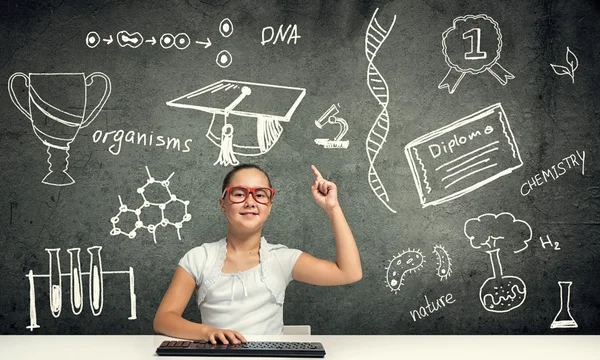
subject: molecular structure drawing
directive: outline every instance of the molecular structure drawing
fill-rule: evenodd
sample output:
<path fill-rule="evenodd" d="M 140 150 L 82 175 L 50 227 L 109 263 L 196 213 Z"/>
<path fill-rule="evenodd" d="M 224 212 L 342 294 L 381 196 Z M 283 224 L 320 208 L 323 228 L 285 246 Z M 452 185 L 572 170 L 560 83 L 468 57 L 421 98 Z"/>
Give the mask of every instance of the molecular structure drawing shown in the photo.
<path fill-rule="evenodd" d="M 137 193 L 140 194 L 143 200 L 143 204 L 136 209 L 130 209 L 122 200 L 120 195 L 118 195 L 120 205 L 118 214 L 110 219 L 114 228 L 110 232 L 111 235 L 116 236 L 122 234 L 127 236 L 131 239 L 135 238 L 137 234 L 136 230 L 143 228 L 153 235 L 154 244 L 156 241 L 156 229 L 160 226 L 165 227 L 169 225 L 173 226 L 177 231 L 178 239 L 181 240 L 180 230 L 183 226 L 183 223 L 191 220 L 191 215 L 187 212 L 189 201 L 180 199 L 169 190 L 170 180 L 174 173 L 173 173 L 165 180 L 159 181 L 152 177 L 147 166 L 146 167 L 148 178 L 145 185 L 137 189 Z M 150 202 L 145 195 L 146 187 L 156 183 L 160 184 L 165 190 L 169 199 L 165 202 Z M 154 224 L 144 224 L 141 218 L 142 210 L 152 206 L 159 207 L 161 215 L 161 220 Z M 184 214 L 181 221 L 173 222 L 165 217 L 165 210 L 170 206 L 175 206 L 175 202 L 183 205 L 184 209 Z M 120 220 L 121 214 L 128 213 L 134 213 L 137 219 L 135 222 L 134 228 L 127 232 L 117 226 Z"/>

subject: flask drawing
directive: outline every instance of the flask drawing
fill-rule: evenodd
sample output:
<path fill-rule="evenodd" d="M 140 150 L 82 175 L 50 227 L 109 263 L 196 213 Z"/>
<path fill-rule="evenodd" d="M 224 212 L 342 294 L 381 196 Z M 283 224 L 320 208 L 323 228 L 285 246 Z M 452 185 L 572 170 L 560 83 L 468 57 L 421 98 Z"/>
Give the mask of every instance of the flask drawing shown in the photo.
<path fill-rule="evenodd" d="M 572 281 L 558 281 L 560 289 L 560 309 L 556 315 L 550 327 L 551 329 L 558 328 L 576 328 L 579 326 L 573 318 L 570 312 L 570 290 Z"/>
<path fill-rule="evenodd" d="M 519 277 L 513 276 L 504 276 L 499 256 L 500 249 L 495 249 L 485 252 L 489 254 L 492 266 L 493 276 L 487 279 L 482 285 L 480 289 L 480 299 L 481 303 L 486 310 L 491 312 L 498 313 L 508 312 L 522 305 L 526 297 L 526 288 L 525 284 Z"/>

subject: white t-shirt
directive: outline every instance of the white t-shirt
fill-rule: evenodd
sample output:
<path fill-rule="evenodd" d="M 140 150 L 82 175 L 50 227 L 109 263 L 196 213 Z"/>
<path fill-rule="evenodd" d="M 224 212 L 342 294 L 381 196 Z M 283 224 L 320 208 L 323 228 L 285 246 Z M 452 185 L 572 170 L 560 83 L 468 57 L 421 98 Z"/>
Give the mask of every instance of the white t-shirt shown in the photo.
<path fill-rule="evenodd" d="M 260 263 L 251 269 L 233 274 L 226 274 L 222 272 L 227 251 L 225 239 L 211 243 L 206 243 L 187 252 L 178 264 L 196 280 L 197 302 L 200 311 L 203 324 L 217 328 L 234 330 L 246 335 L 281 335 L 283 330 L 283 303 L 286 286 L 292 281 L 292 271 L 297 260 L 302 252 L 296 249 L 290 249 L 283 245 L 276 245 L 267 243 L 263 236 L 261 240 L 260 252 Z"/>

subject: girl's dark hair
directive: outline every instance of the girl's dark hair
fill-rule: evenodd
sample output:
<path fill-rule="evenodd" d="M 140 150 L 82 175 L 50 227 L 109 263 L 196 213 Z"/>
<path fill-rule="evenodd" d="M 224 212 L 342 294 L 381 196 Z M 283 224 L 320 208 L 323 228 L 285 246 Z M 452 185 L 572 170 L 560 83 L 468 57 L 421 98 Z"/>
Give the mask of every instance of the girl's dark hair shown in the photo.
<path fill-rule="evenodd" d="M 253 164 L 239 164 L 230 170 L 226 175 L 223 181 L 222 188 L 222 192 L 224 192 L 226 187 L 230 185 L 231 178 L 235 175 L 238 171 L 246 169 L 255 169 L 260 171 L 266 176 L 268 181 L 269 187 L 272 187 L 271 181 L 268 174 L 262 169 L 257 165 Z"/>

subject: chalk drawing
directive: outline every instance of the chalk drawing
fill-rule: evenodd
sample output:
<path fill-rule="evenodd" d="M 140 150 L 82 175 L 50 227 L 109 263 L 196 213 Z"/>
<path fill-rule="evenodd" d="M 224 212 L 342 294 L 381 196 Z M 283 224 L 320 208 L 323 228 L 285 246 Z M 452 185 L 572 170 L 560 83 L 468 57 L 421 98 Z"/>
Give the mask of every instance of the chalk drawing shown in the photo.
<path fill-rule="evenodd" d="M 335 136 L 333 140 L 329 139 L 319 138 L 314 140 L 317 145 L 320 145 L 327 149 L 344 148 L 344 149 L 348 148 L 349 144 L 349 140 L 342 140 L 343 136 L 347 133 L 348 129 L 348 124 L 343 118 L 336 116 L 339 112 L 339 105 L 333 104 L 319 119 L 315 121 L 315 125 L 321 130 L 326 124 L 338 124 L 340 127 L 339 133 Z"/>
<path fill-rule="evenodd" d="M 498 103 L 458 120 L 451 124 L 417 138 L 405 146 L 405 152 L 414 180 L 422 207 L 440 204 L 455 199 L 471 192 L 507 174 L 522 166 L 521 156 L 506 115 L 500 103 Z"/>
<path fill-rule="evenodd" d="M 139 32 L 130 32 L 125 30 L 121 30 L 115 35 L 116 43 L 119 47 L 126 48 L 131 48 L 135 49 L 144 44 L 150 44 L 152 47 L 158 43 L 163 49 L 167 49 L 174 48 L 180 50 L 186 50 L 192 43 L 190 36 L 186 33 L 181 33 L 175 34 L 169 33 L 165 33 L 160 36 L 158 42 L 155 36 L 152 36 L 147 39 Z M 110 46 L 114 41 L 111 33 L 107 38 L 102 38 L 97 31 L 90 31 L 86 36 L 85 43 L 90 48 L 96 48 L 99 44 L 103 42 Z M 194 41 L 194 43 L 202 45 L 205 49 L 213 45 L 207 36 L 206 41 Z"/>
<path fill-rule="evenodd" d="M 574 319 L 570 311 L 570 301 L 571 289 L 572 281 L 558 281 L 560 289 L 560 308 L 553 321 L 550 327 L 551 329 L 560 328 L 577 328 L 578 326 L 577 322 Z"/>
<path fill-rule="evenodd" d="M 381 26 L 376 18 L 377 13 L 379 9 L 377 8 L 373 14 L 368 26 L 365 37 L 365 54 L 368 62 L 367 73 L 367 82 L 369 90 L 382 108 L 376 120 L 373 124 L 366 139 L 366 150 L 369 161 L 368 179 L 370 187 L 377 197 L 391 212 L 395 213 L 397 212 L 390 207 L 388 194 L 374 166 L 375 160 L 382 148 L 386 140 L 389 129 L 389 116 L 387 108 L 389 100 L 389 89 L 385 80 L 375 66 L 373 62 L 379 50 L 384 42 L 387 38 L 396 20 L 395 14 L 392 22 L 387 29 Z"/>
<path fill-rule="evenodd" d="M 127 31 L 123 30 L 118 32 L 116 37 L 118 45 L 121 47 L 126 47 L 137 48 L 144 43 L 144 39 L 142 35 L 138 32 L 130 33 Z"/>
<path fill-rule="evenodd" d="M 220 22 L 219 27 L 219 31 L 221 35 L 221 36 L 226 37 L 226 38 L 231 36 L 234 30 L 233 24 L 229 18 L 225 18 Z"/>
<path fill-rule="evenodd" d="M 95 48 L 102 40 L 100 36 L 97 32 L 93 31 L 92 31 L 88 33 L 86 37 L 86 45 L 91 48 Z"/>
<path fill-rule="evenodd" d="M 278 42 L 276 41 L 285 42 L 289 45 L 292 40 L 294 45 L 298 42 L 296 41 L 302 37 L 298 35 L 298 29 L 296 24 L 292 25 L 291 24 L 286 27 L 285 31 L 283 31 L 283 25 L 280 25 L 277 31 L 272 27 L 268 26 L 263 28 L 261 34 L 261 46 L 270 43 L 274 45 Z M 285 41 L 287 37 L 287 42 Z"/>
<path fill-rule="evenodd" d="M 137 193 L 142 197 L 143 201 L 142 205 L 136 209 L 130 209 L 127 205 L 123 203 L 120 195 L 118 195 L 120 205 L 118 214 L 110 219 L 114 228 L 109 233 L 114 236 L 121 235 L 127 235 L 131 240 L 135 238 L 137 234 L 136 230 L 143 228 L 153 235 L 154 244 L 156 241 L 156 229 L 160 226 L 165 227 L 168 225 L 172 226 L 176 229 L 179 241 L 181 238 L 180 230 L 184 223 L 191 220 L 191 215 L 187 212 L 189 201 L 180 199 L 170 191 L 169 187 L 171 177 L 175 174 L 173 173 L 165 180 L 159 181 L 152 177 L 147 166 L 145 166 L 148 176 L 147 183 L 137 189 Z M 159 207 L 161 214 L 161 220 L 154 224 L 146 224 L 141 220 L 142 211 L 150 206 Z M 158 183 L 164 189 L 166 201 L 161 202 L 155 201 L 149 201 L 145 193 L 147 187 L 151 186 Z M 135 214 L 137 220 L 133 229 L 127 232 L 117 226 L 120 221 L 120 216 L 125 213 L 131 213 Z M 165 210 L 169 207 L 175 207 L 177 202 L 182 205 L 184 213 L 181 220 L 176 222 L 171 221 L 165 217 Z"/>
<path fill-rule="evenodd" d="M 576 55 L 567 47 L 566 54 L 566 61 L 569 67 L 560 65 L 550 64 L 553 70 L 556 74 L 560 76 L 564 75 L 568 75 L 572 78 L 572 83 L 574 83 L 574 76 L 575 71 L 578 67 L 578 59 Z"/>
<path fill-rule="evenodd" d="M 211 46 L 212 44 L 209 38 L 207 37 L 206 41 L 195 41 L 196 44 L 204 45 L 204 47 L 205 49 Z"/>
<path fill-rule="evenodd" d="M 492 276 L 481 285 L 479 295 L 482 306 L 489 312 L 502 313 L 511 311 L 522 305 L 525 300 L 527 291 L 526 286 L 522 279 L 516 276 L 504 275 L 500 259 L 500 249 L 517 254 L 528 248 L 528 243 L 532 237 L 532 229 L 526 221 L 516 219 L 511 213 L 503 212 L 498 214 L 484 214 L 476 218 L 469 219 L 465 222 L 463 232 L 470 242 L 471 247 L 477 249 L 484 248 L 491 249 L 485 251 L 489 256 L 492 269 Z"/>
<path fill-rule="evenodd" d="M 446 63 L 450 68 L 443 80 L 438 85 L 439 89 L 447 88 L 450 94 L 453 94 L 466 74 L 480 74 L 486 71 L 496 78 L 501 85 L 505 86 L 510 79 L 514 79 L 514 75 L 509 72 L 498 63 L 502 47 L 502 37 L 498 23 L 486 14 L 460 16 L 454 19 L 453 25 L 442 34 L 442 50 Z"/>
<path fill-rule="evenodd" d="M 492 266 L 492 276 L 481 285 L 479 295 L 481 304 L 488 312 L 501 313 L 512 311 L 522 305 L 526 298 L 527 289 L 525 284 L 522 279 L 516 276 L 511 276 L 503 275 L 503 271 L 499 255 L 500 249 L 496 249 L 485 252 L 489 255 Z"/>
<path fill-rule="evenodd" d="M 485 247 L 492 249 L 500 248 L 516 254 L 521 252 L 528 248 L 529 243 L 532 239 L 532 230 L 530 225 L 524 220 L 516 219 L 514 215 L 508 212 L 502 212 L 498 214 L 485 213 L 475 218 L 470 218 L 465 222 L 463 230 L 465 235 L 470 241 L 471 247 L 478 249 Z"/>
<path fill-rule="evenodd" d="M 386 269 L 386 285 L 392 292 L 397 293 L 404 284 L 404 280 L 408 274 L 415 272 L 423 267 L 423 263 L 425 262 L 424 257 L 419 249 L 413 250 L 409 249 L 404 251 L 393 258 Z"/>
<path fill-rule="evenodd" d="M 266 153 L 275 145 L 284 129 L 279 122 L 289 122 L 295 111 L 306 94 L 306 89 L 294 87 L 228 80 L 222 80 L 167 102 L 167 106 L 198 110 L 212 114 L 212 121 L 206 136 L 212 143 L 220 148 L 219 156 L 214 165 L 220 164 L 224 166 L 240 164 L 236 156 L 258 156 Z M 234 138 L 234 121 L 246 129 L 250 128 L 253 133 L 243 138 L 238 137 Z"/>
<path fill-rule="evenodd" d="M 221 50 L 217 55 L 216 60 L 215 60 L 218 66 L 222 68 L 226 68 L 230 66 L 232 62 L 232 56 L 230 52 L 226 50 Z"/>
<path fill-rule="evenodd" d="M 88 286 L 90 306 L 93 316 L 99 316 L 102 312 L 104 301 L 104 275 L 128 274 L 129 285 L 130 313 L 129 320 L 136 320 L 136 296 L 134 292 L 134 273 L 132 267 L 124 271 L 103 271 L 101 255 L 102 246 L 93 246 L 86 249 L 91 258 L 88 272 L 82 272 L 80 257 L 80 248 L 71 248 L 67 250 L 70 257 L 70 265 L 69 272 L 63 273 L 60 263 L 59 248 L 51 248 L 45 249 L 49 256 L 49 269 L 47 274 L 35 274 L 30 269 L 26 276 L 29 282 L 30 323 L 26 328 L 32 330 L 40 327 L 37 321 L 37 314 L 35 298 L 35 279 L 48 279 L 49 289 L 49 299 L 50 307 L 53 317 L 58 318 L 62 310 L 62 292 L 63 288 L 62 277 L 69 277 L 71 309 L 74 315 L 78 315 L 82 312 L 84 299 L 83 291 L 83 276 L 88 276 Z"/>
<path fill-rule="evenodd" d="M 440 281 L 444 280 L 448 278 L 452 272 L 452 261 L 448 253 L 443 246 L 439 245 L 435 245 L 433 251 L 436 256 L 437 264 L 437 269 L 436 274 L 440 279 Z"/>
<path fill-rule="evenodd" d="M 8 91 L 11 99 L 15 106 L 31 121 L 34 133 L 43 144 L 47 147 L 49 171 L 41 183 L 54 186 L 64 186 L 74 184 L 75 180 L 68 174 L 70 146 L 81 129 L 87 127 L 97 116 L 107 101 L 111 91 L 111 82 L 107 75 L 98 71 L 86 76 L 82 73 L 28 73 L 16 72 L 8 79 Z M 104 93 L 92 111 L 88 111 L 88 88 L 93 84 L 95 79 L 102 79 L 104 83 Z M 21 91 L 15 91 L 14 82 L 18 78 L 23 78 L 28 94 L 28 106 L 24 107 L 16 94 Z"/>

